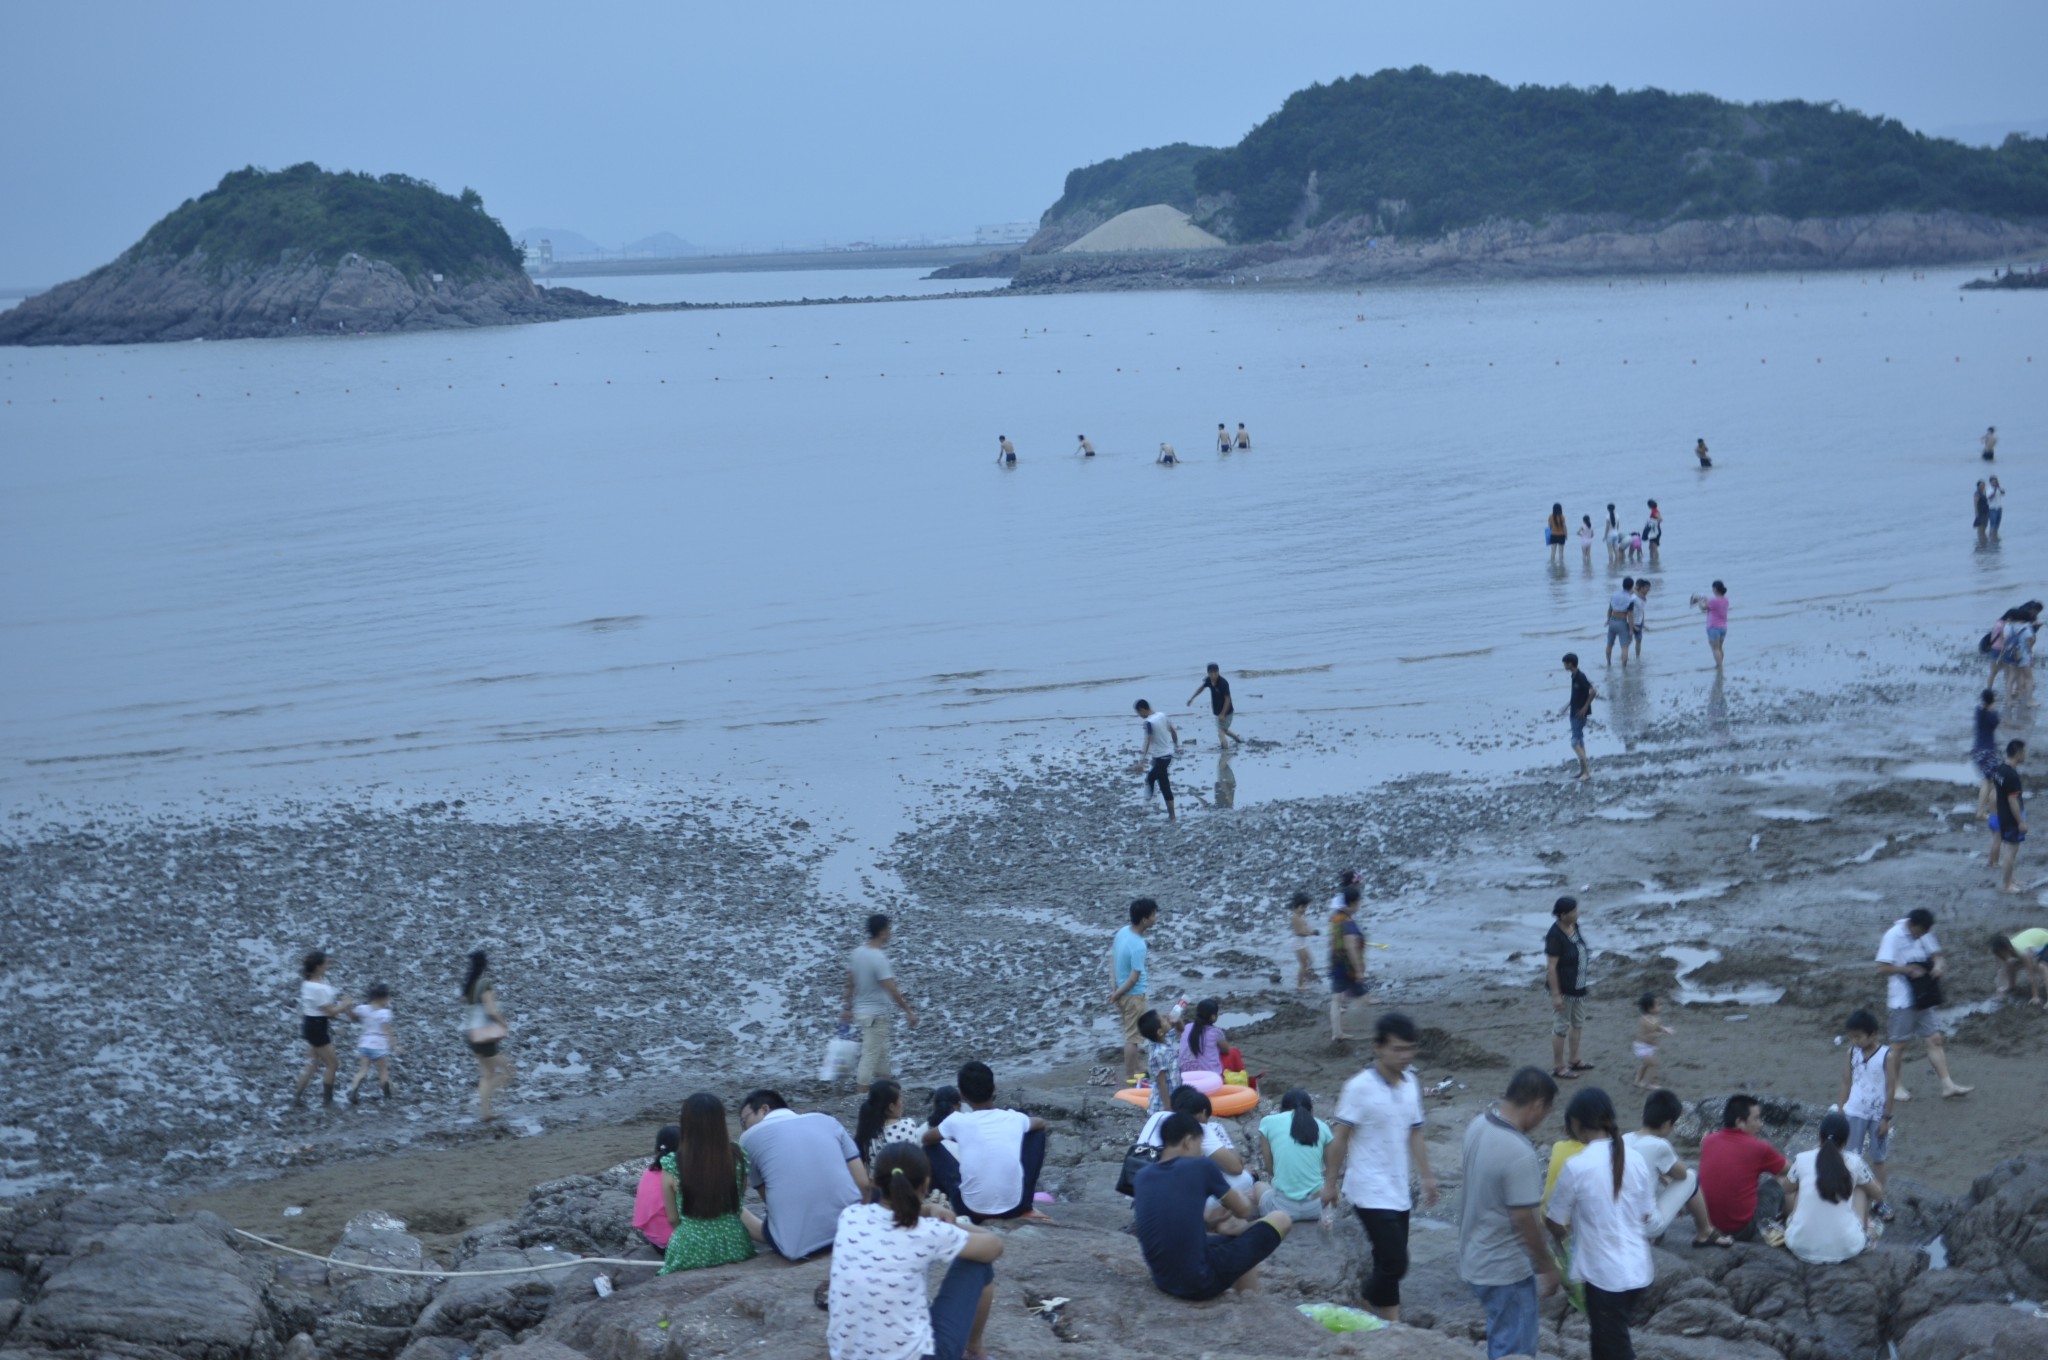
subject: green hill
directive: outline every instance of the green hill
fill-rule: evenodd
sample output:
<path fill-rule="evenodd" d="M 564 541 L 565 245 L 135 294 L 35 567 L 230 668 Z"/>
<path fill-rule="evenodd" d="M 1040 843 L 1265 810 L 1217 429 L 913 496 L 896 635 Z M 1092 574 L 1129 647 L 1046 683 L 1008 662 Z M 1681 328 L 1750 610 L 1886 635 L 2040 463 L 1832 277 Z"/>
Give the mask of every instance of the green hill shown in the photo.
<path fill-rule="evenodd" d="M 252 167 L 227 174 L 214 190 L 185 202 L 154 225 L 123 259 L 181 259 L 199 253 L 215 268 L 241 262 L 264 268 L 286 261 L 333 265 L 350 253 L 390 263 L 411 277 L 430 271 L 460 278 L 522 269 L 522 253 L 499 222 L 485 213 L 481 198 L 472 188 L 452 197 L 424 181 L 401 175 L 326 171 L 308 161 L 274 173 Z"/>
<path fill-rule="evenodd" d="M 1294 226 L 1358 217 L 1385 235 L 1423 236 L 1497 219 L 1537 222 L 1562 214 L 1615 215 L 1643 224 L 1755 214 L 1805 218 L 1951 209 L 2015 220 L 2048 218 L 2048 139 L 2013 137 L 1997 149 L 1972 147 L 1910 131 L 1897 121 L 1803 100 L 1741 105 L 1702 94 L 1505 85 L 1488 78 L 1416 68 L 1352 77 L 1300 90 L 1235 146 L 1209 154 L 1185 145 L 1140 153 L 1073 172 L 1048 221 L 1092 192 L 1121 208 L 1159 201 L 1186 207 L 1184 177 L 1193 176 L 1198 224 L 1239 243 L 1276 239 Z"/>
<path fill-rule="evenodd" d="M 1043 215 L 1046 224 L 1082 211 L 1093 211 L 1105 219 L 1130 209 L 1164 203 L 1189 213 L 1195 209 L 1198 191 L 1194 172 L 1197 164 L 1218 154 L 1217 149 L 1175 142 L 1166 146 L 1146 149 L 1071 171 L 1066 177 L 1061 198 Z"/>

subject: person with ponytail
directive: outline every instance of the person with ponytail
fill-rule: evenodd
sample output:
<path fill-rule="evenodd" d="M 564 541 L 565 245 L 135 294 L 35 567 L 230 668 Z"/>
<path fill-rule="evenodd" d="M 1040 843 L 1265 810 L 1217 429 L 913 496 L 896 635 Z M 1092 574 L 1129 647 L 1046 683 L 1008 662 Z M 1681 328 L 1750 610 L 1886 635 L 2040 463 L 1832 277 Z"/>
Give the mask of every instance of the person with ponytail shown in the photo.
<path fill-rule="evenodd" d="M 958 1360 L 985 1355 L 983 1335 L 993 1298 L 993 1262 L 1003 1253 L 1003 1241 L 983 1227 L 958 1223 L 952 1209 L 928 1201 L 932 1170 L 924 1152 L 908 1141 L 882 1145 L 874 1156 L 875 1203 L 856 1203 L 841 1210 L 833 1243 L 828 1299 L 827 1345 L 832 1360 L 874 1360 L 878 1357 L 928 1357 L 932 1360 Z M 949 1264 L 940 1288 L 927 1306 L 928 1268 L 935 1263 Z"/>
<path fill-rule="evenodd" d="M 674 1232 L 666 1216 L 666 1202 L 663 1160 L 672 1157 L 680 1145 L 680 1127 L 671 1123 L 659 1129 L 653 1161 L 643 1175 L 637 1188 L 633 1225 L 656 1249 L 665 1250 Z"/>
<path fill-rule="evenodd" d="M 900 1083 L 887 1078 L 873 1082 L 857 1114 L 855 1142 L 863 1162 L 872 1165 L 874 1157 L 881 1147 L 897 1142 L 918 1142 L 926 1125 L 918 1119 L 905 1117 L 903 1092 Z"/>
<path fill-rule="evenodd" d="M 1311 1093 L 1298 1088 L 1287 1091 L 1280 1101 L 1279 1112 L 1262 1119 L 1257 1130 L 1266 1147 L 1271 1182 L 1260 1194 L 1258 1205 L 1261 1214 L 1284 1213 L 1293 1221 L 1321 1221 L 1324 1209 L 1320 1197 L 1324 1151 L 1335 1135 L 1330 1125 L 1314 1115 Z"/>
<path fill-rule="evenodd" d="M 1182 1079 L 1190 1072 L 1209 1072 L 1221 1080 L 1223 1068 L 1223 1055 L 1228 1046 L 1228 1034 L 1216 1024 L 1220 1011 L 1220 1000 L 1207 997 L 1197 1003 L 1193 1019 L 1183 1030 L 1179 1047 L 1179 1063 Z"/>
<path fill-rule="evenodd" d="M 1856 1153 L 1845 1151 L 1850 1133 L 1849 1119 L 1839 1112 L 1831 1112 L 1819 1123 L 1819 1148 L 1797 1154 L 1788 1173 L 1791 1200 L 1785 1234 L 1785 1246 L 1797 1258 L 1810 1264 L 1828 1264 L 1849 1260 L 1869 1246 L 1870 1184 L 1874 1178 L 1868 1164 Z"/>
<path fill-rule="evenodd" d="M 1641 1294 L 1654 1280 L 1654 1264 L 1645 1228 L 1656 1212 L 1656 1175 L 1645 1158 L 1622 1141 L 1612 1100 L 1598 1087 L 1578 1091 L 1565 1112 L 1566 1133 L 1587 1145 L 1564 1167 L 1545 1213 L 1546 1225 L 1555 1239 L 1569 1246 L 1571 1278 L 1583 1282 L 1592 1360 L 1634 1360 L 1628 1316 Z"/>

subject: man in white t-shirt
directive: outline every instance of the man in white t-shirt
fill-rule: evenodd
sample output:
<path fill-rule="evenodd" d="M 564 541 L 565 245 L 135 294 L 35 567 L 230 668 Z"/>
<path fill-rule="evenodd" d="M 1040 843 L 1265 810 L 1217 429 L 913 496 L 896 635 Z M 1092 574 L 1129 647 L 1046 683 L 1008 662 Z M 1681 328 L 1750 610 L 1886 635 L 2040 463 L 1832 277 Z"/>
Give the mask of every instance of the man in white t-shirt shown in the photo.
<path fill-rule="evenodd" d="M 855 1026 L 860 1036 L 861 1049 L 855 1079 L 863 1090 L 879 1077 L 891 1077 L 889 1058 L 889 1030 L 893 1006 L 902 1010 L 910 1027 L 915 1028 L 919 1018 L 899 991 L 885 950 L 893 935 L 889 916 L 875 912 L 866 918 L 867 941 L 852 952 L 842 1004 L 841 1021 Z"/>
<path fill-rule="evenodd" d="M 1640 616 L 1640 601 L 1634 592 L 1635 581 L 1631 576 L 1623 579 L 1620 589 L 1611 595 L 1606 612 L 1606 663 L 1612 665 L 1614 648 L 1618 640 L 1621 644 L 1623 668 L 1627 667 L 1632 644 L 1634 624 Z"/>
<path fill-rule="evenodd" d="M 1940 1081 L 1942 1096 L 1952 1098 L 1968 1095 L 1974 1088 L 1953 1082 L 1946 1059 L 1944 1038 L 1937 1025 L 1934 1005 L 1916 1005 L 1916 983 L 1923 987 L 1944 973 L 1940 945 L 1933 932 L 1935 917 L 1927 908 L 1915 908 L 1885 932 L 1876 956 L 1877 972 L 1888 979 L 1889 1042 L 1898 1053 L 1902 1067 L 1911 1041 L 1918 1038 L 1926 1041 L 1928 1060 Z M 1908 1093 L 1901 1087 L 1895 1091 L 1894 1099 L 1908 1099 Z"/>
<path fill-rule="evenodd" d="M 1652 1091 L 1645 1101 L 1641 1129 L 1624 1135 L 1624 1144 L 1639 1153 L 1657 1176 L 1656 1212 L 1646 1226 L 1645 1235 L 1653 1244 L 1661 1239 L 1681 1212 L 1689 1213 L 1695 1224 L 1694 1246 L 1733 1247 L 1734 1239 L 1713 1229 L 1696 1174 L 1680 1160 L 1669 1140 L 1678 1118 L 1684 1113 L 1682 1103 L 1673 1092 L 1661 1088 Z"/>
<path fill-rule="evenodd" d="M 1146 700 L 1140 699 L 1133 705 L 1144 726 L 1145 737 L 1133 773 L 1143 769 L 1146 774 L 1145 784 L 1148 800 L 1156 786 L 1163 799 L 1169 820 L 1175 820 L 1175 804 L 1170 778 L 1170 765 L 1180 746 L 1177 731 L 1164 714 L 1155 712 Z"/>
<path fill-rule="evenodd" d="M 963 1064 L 956 1077 L 963 1107 L 923 1134 L 925 1149 L 932 1165 L 933 1183 L 977 1222 L 1001 1219 L 1045 1220 L 1049 1217 L 1035 1210 L 1034 1198 L 1047 1147 L 1046 1121 L 995 1105 L 995 1079 L 989 1066 L 977 1061 Z M 948 1140 L 959 1147 L 957 1158 L 940 1145 Z"/>
<path fill-rule="evenodd" d="M 1425 1208 L 1436 1203 L 1437 1186 L 1423 1137 L 1423 1114 L 1418 1081 L 1408 1072 L 1420 1042 L 1417 1028 L 1407 1016 L 1389 1011 L 1376 1022 L 1373 1063 L 1348 1081 L 1342 1090 L 1333 1121 L 1335 1135 L 1325 1151 L 1322 1203 L 1334 1206 L 1340 1192 L 1351 1202 L 1372 1246 L 1371 1265 L 1360 1288 L 1368 1308 L 1388 1321 L 1399 1321 L 1400 1282 L 1407 1272 L 1412 1166 L 1420 1178 Z"/>

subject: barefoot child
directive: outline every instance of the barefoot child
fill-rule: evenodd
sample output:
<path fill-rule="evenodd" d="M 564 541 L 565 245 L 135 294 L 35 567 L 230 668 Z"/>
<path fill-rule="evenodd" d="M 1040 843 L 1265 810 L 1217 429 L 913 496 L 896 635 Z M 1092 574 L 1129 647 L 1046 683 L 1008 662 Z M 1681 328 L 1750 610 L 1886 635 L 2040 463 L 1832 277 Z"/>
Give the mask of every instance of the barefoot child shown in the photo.
<path fill-rule="evenodd" d="M 1900 1059 L 1896 1050 L 1879 1040 L 1879 1022 L 1870 1011 L 1859 1009 L 1845 1020 L 1844 1034 L 1849 1052 L 1846 1069 L 1837 1104 L 1848 1119 L 1850 1134 L 1844 1150 L 1862 1157 L 1872 1170 L 1872 1188 L 1876 1201 L 1871 1210 L 1879 1219 L 1890 1222 L 1894 1213 L 1885 1201 L 1885 1172 L 1893 1102 L 1899 1079 Z"/>
<path fill-rule="evenodd" d="M 1310 990 L 1315 971 L 1311 951 L 1311 942 L 1317 933 L 1307 920 L 1306 911 L 1311 902 L 1309 893 L 1297 891 L 1290 902 L 1290 919 L 1284 943 L 1293 952 L 1297 965 L 1297 992 Z"/>
<path fill-rule="evenodd" d="M 352 1013 L 362 1027 L 359 1039 L 359 1066 L 347 1092 L 349 1103 L 356 1103 L 359 1098 L 359 1087 L 374 1063 L 381 1094 L 387 1101 L 391 1095 L 389 1076 L 389 1059 L 398 1053 L 393 1030 L 393 1015 L 390 988 L 378 983 L 368 989 L 365 1003 L 354 1007 Z"/>
<path fill-rule="evenodd" d="M 1656 993 L 1644 993 L 1638 1001 L 1640 1016 L 1637 1035 L 1632 1047 L 1639 1064 L 1633 1083 L 1638 1089 L 1655 1089 L 1655 1073 L 1659 1065 L 1658 1055 L 1658 1042 L 1661 1036 L 1673 1034 L 1673 1030 L 1661 1023 L 1661 1001 Z"/>
<path fill-rule="evenodd" d="M 1137 1027 L 1144 1042 L 1146 1075 L 1151 1083 L 1148 1110 L 1155 1113 L 1165 1109 L 1168 1095 L 1181 1084 L 1178 1056 L 1178 1024 L 1170 1024 L 1155 1010 L 1148 1010 L 1139 1017 Z"/>

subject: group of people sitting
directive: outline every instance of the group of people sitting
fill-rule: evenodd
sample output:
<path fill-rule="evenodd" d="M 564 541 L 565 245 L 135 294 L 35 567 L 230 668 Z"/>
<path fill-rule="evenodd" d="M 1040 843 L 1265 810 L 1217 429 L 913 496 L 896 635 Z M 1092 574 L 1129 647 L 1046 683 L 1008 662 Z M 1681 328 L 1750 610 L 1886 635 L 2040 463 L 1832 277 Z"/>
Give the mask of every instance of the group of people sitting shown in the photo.
<path fill-rule="evenodd" d="M 906 1118 L 901 1084 L 885 1078 L 872 1084 L 852 1138 L 837 1119 L 823 1112 L 797 1113 L 775 1090 L 756 1090 L 740 1104 L 738 1140 L 731 1138 L 723 1101 L 707 1092 L 685 1099 L 678 1122 L 659 1131 L 655 1156 L 638 1187 L 633 1225 L 664 1254 L 661 1274 L 740 1263 L 764 1248 L 793 1261 L 831 1250 L 827 1337 L 833 1360 L 900 1354 L 954 1360 L 979 1354 L 1002 1243 L 982 1225 L 998 1220 L 1045 1218 L 1034 1206 L 1046 1149 L 1046 1121 L 997 1104 L 995 1076 L 986 1064 L 971 1061 L 958 1069 L 957 1086 L 939 1088 L 928 1119 Z M 937 1297 L 926 1307 L 927 1271 L 935 1263 L 949 1267 Z M 761 1195 L 760 1215 L 743 1205 L 749 1186 Z"/>

